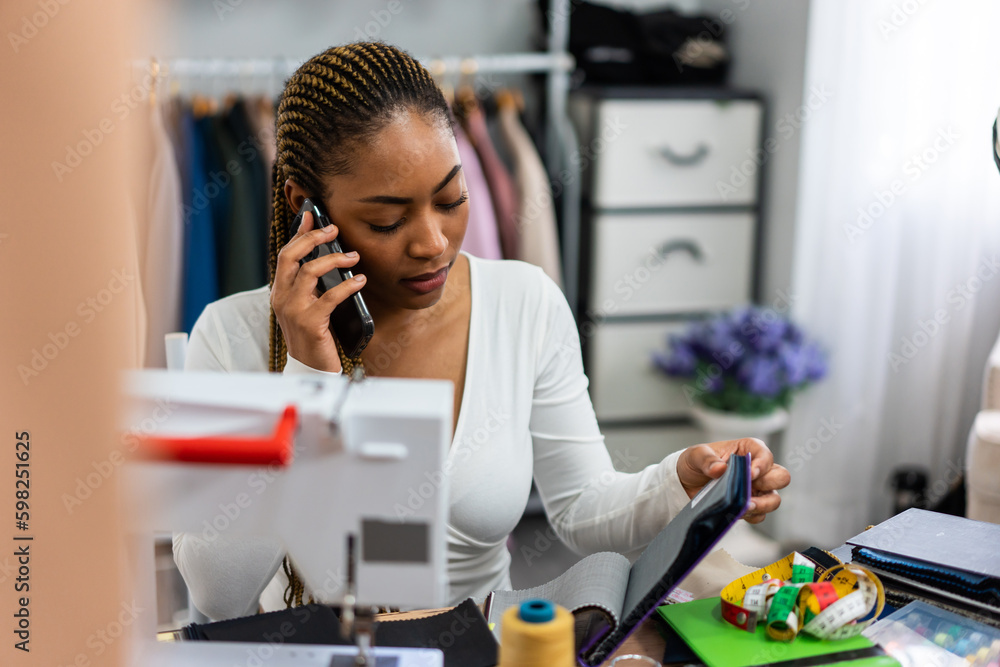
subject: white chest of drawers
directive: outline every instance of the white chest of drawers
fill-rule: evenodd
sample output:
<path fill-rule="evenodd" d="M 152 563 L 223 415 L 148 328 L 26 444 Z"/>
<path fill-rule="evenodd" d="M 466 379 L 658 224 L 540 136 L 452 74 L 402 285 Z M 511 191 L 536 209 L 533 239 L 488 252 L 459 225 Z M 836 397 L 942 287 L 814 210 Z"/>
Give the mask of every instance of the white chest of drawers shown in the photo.
<path fill-rule="evenodd" d="M 638 465 L 655 462 L 675 449 L 697 443 L 700 434 L 688 421 L 690 404 L 679 384 L 668 379 L 653 366 L 652 352 L 667 349 L 667 335 L 683 330 L 691 320 L 753 300 L 755 288 L 761 166 L 762 101 L 753 94 L 715 89 L 693 90 L 601 87 L 575 93 L 569 106 L 580 132 L 585 204 L 578 313 L 594 408 L 610 449 L 625 447 L 618 459 L 639 460 Z"/>

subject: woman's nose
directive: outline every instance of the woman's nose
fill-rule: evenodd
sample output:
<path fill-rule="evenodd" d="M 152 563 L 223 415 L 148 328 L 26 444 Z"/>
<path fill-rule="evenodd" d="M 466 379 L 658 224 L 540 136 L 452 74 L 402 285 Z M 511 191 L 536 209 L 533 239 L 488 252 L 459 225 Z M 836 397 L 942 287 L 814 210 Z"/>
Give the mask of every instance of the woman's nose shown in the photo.
<path fill-rule="evenodd" d="M 423 258 L 434 258 L 443 254 L 447 249 L 449 242 L 442 225 L 434 216 L 428 216 L 414 227 L 414 236 L 411 238 L 409 252 L 411 256 Z"/>

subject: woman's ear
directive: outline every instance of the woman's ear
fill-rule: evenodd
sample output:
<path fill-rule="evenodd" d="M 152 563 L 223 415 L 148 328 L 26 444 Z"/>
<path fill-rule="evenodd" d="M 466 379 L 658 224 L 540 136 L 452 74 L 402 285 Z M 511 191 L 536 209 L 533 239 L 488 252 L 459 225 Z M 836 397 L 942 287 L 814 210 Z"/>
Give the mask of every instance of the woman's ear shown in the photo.
<path fill-rule="evenodd" d="M 305 189 L 289 177 L 284 184 L 284 193 L 290 208 L 293 212 L 297 212 L 301 209 L 304 199 L 309 196 Z"/>

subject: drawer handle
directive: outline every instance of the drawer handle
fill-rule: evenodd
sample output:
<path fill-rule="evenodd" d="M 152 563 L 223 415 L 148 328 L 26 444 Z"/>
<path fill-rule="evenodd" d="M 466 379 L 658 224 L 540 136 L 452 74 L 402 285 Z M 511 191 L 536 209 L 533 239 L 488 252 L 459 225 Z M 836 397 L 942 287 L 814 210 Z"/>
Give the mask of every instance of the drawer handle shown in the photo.
<path fill-rule="evenodd" d="M 666 261 L 672 253 L 685 252 L 691 256 L 695 261 L 700 263 L 704 261 L 704 253 L 698 244 L 694 241 L 687 239 L 681 239 L 664 242 L 656 249 L 658 255 L 662 260 Z"/>
<path fill-rule="evenodd" d="M 706 159 L 710 151 L 709 147 L 704 143 L 699 143 L 693 152 L 687 155 L 677 153 L 668 146 L 663 146 L 656 149 L 657 154 L 675 166 L 696 166 Z"/>

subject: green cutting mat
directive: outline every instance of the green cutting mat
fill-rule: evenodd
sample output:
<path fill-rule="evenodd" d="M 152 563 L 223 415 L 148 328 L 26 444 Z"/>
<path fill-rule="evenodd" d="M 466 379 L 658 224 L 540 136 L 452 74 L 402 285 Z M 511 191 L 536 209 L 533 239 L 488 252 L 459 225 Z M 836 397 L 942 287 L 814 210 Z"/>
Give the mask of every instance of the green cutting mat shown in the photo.
<path fill-rule="evenodd" d="M 774 641 L 767 637 L 764 625 L 760 624 L 754 634 L 738 629 L 723 621 L 721 617 L 721 603 L 719 598 L 706 598 L 685 603 L 660 606 L 657 611 L 662 616 L 709 667 L 750 667 L 873 647 L 874 643 L 862 636 L 842 640 L 826 641 L 800 634 L 794 641 L 787 643 Z M 899 663 L 887 655 L 835 663 L 842 666 L 886 667 L 899 667 Z"/>

